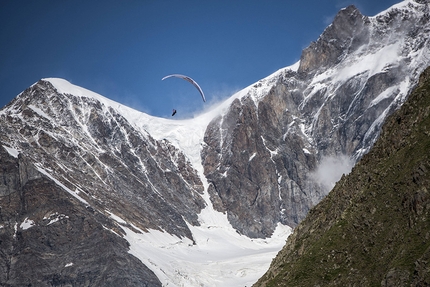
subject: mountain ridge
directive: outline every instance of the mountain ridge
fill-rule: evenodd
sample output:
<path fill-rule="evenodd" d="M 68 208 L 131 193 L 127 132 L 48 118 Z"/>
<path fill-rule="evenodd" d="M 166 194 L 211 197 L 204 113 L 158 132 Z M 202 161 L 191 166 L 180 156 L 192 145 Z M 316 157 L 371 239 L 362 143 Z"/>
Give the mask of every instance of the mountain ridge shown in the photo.
<path fill-rule="evenodd" d="M 136 111 L 60 79 L 49 78 L 38 82 L 23 92 L 0 112 L 0 145 L 15 165 L 4 164 L 0 183 L 1 205 L 12 209 L 27 201 L 37 200 L 37 193 L 21 192 L 42 180 L 47 189 L 62 190 L 64 194 L 51 203 L 43 197 L 41 210 L 21 208 L 17 214 L 9 213 L 2 218 L 0 234 L 8 252 L 2 256 L 7 276 L 0 280 L 9 284 L 30 283 L 32 276 L 46 283 L 53 278 L 84 284 L 73 279 L 89 268 L 81 253 L 60 264 L 49 256 L 51 249 L 60 248 L 51 237 L 57 234 L 63 241 L 68 231 L 80 227 L 78 218 L 92 223 L 84 230 L 84 236 L 94 231 L 115 245 L 115 262 L 129 262 L 131 253 L 151 271 L 145 274 L 153 286 L 164 284 L 195 286 L 204 285 L 232 286 L 253 284 L 269 265 L 270 260 L 283 245 L 285 237 L 326 194 L 340 176 L 338 163 L 346 163 L 344 173 L 372 146 L 386 117 L 401 105 L 411 89 L 418 81 L 418 74 L 430 62 L 429 40 L 422 37 L 430 30 L 428 20 L 429 5 L 406 1 L 374 17 L 363 16 L 353 7 L 342 10 L 332 26 L 347 24 L 351 15 L 362 24 L 363 33 L 336 36 L 336 27 L 327 28 L 323 35 L 303 53 L 301 61 L 280 70 L 238 92 L 212 110 L 192 119 L 175 121 L 153 117 Z M 38 273 L 19 281 L 19 263 L 36 258 L 50 268 L 35 269 Z M 47 241 L 21 242 L 14 234 L 24 235 L 46 232 Z M 60 210 L 65 200 L 76 209 L 77 216 L 71 216 L 73 209 Z M 321 62 L 311 53 L 315 49 L 321 51 L 320 56 L 328 60 Z M 33 252 L 28 244 L 41 244 L 42 251 Z M 98 271 L 83 276 L 94 281 Z M 89 248 L 86 252 L 98 258 L 97 250 Z M 81 243 L 79 235 L 73 232 L 71 239 Z M 127 282 L 137 282 L 129 271 Z M 100 269 L 111 268 L 101 263 Z"/>

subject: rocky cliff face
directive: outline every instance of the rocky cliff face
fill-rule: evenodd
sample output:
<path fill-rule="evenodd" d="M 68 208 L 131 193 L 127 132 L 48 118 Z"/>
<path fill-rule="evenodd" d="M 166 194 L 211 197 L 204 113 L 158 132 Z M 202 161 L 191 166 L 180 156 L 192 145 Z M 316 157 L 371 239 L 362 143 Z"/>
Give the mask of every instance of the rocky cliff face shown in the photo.
<path fill-rule="evenodd" d="M 321 178 L 318 174 L 319 167 L 327 160 L 337 162 L 338 169 L 343 160 L 350 158 L 343 165 L 351 167 L 370 147 L 378 136 L 380 128 L 386 116 L 398 108 L 405 99 L 411 86 L 415 84 L 419 74 L 429 62 L 429 43 L 425 36 L 429 31 L 429 5 L 411 1 L 406 1 L 381 14 L 374 17 L 363 16 L 353 5 L 341 10 L 332 23 L 317 40 L 304 50 L 297 70 L 282 70 L 254 85 L 245 96 L 234 101 L 226 114 L 220 116 L 211 122 L 205 134 L 205 147 L 203 151 L 203 163 L 209 184 L 209 192 L 217 209 L 228 214 L 231 223 L 241 232 L 252 237 L 270 236 L 276 222 L 294 226 L 304 218 L 310 208 L 324 197 L 337 179 L 334 175 L 337 171 L 326 166 Z M 326 181 L 333 177 L 333 182 Z"/>
<path fill-rule="evenodd" d="M 83 201 L 115 214 L 143 229 L 163 229 L 173 234 L 192 238 L 184 220 L 192 224 L 198 224 L 197 215 L 204 206 L 204 202 L 201 197 L 203 186 L 195 171 L 189 164 L 183 153 L 165 141 L 156 141 L 150 135 L 139 132 L 118 112 L 93 98 L 60 93 L 47 81 L 40 81 L 25 91 L 7 106 L 3 115 L 1 141 L 9 146 L 13 143 L 14 148 L 34 164 L 39 171 L 59 181 Z"/>
<path fill-rule="evenodd" d="M 0 161 L 2 182 L 0 186 L 0 223 L 0 281 L 2 286 L 162 286 L 154 273 L 128 252 L 129 243 L 120 236 L 123 232 L 108 215 L 102 214 L 65 192 L 63 188 L 37 170 L 29 159 L 20 156 L 16 158 L 10 155 L 4 147 L 0 147 Z"/>
<path fill-rule="evenodd" d="M 393 114 L 384 126 L 383 132 L 371 151 L 362 158 L 349 175 L 342 178 L 326 198 L 319 203 L 299 225 L 288 239 L 287 244 L 274 260 L 269 270 L 254 286 L 425 286 L 430 284 L 430 267 L 428 263 L 430 256 L 430 196 L 428 191 L 430 187 L 430 160 L 428 150 L 430 146 L 430 68 L 423 73 L 419 85 L 399 111 Z"/>
<path fill-rule="evenodd" d="M 61 286 L 69 284 L 77 286 L 162 286 L 155 275 L 136 258 L 128 253 L 129 247 L 120 224 L 144 230 L 153 229 L 163 230 L 181 237 L 193 239 L 186 223 L 198 224 L 197 215 L 205 205 L 200 195 L 203 190 L 201 181 L 183 154 L 166 141 L 156 141 L 148 135 L 136 131 L 120 114 L 93 98 L 60 93 L 47 81 L 40 81 L 25 91 L 7 106 L 2 113 L 0 142 L 2 174 L 0 193 L 2 222 L 0 226 L 3 273 L 0 282 L 14 286 L 38 281 L 40 286 Z"/>
<path fill-rule="evenodd" d="M 219 273 L 195 280 L 186 267 L 189 262 L 168 256 L 180 254 L 187 248 L 194 251 L 207 252 L 209 243 L 224 237 L 251 245 L 247 251 L 253 254 L 261 242 L 249 238 L 269 238 L 279 224 L 295 226 L 304 218 L 312 206 L 324 198 L 336 180 L 368 151 L 378 136 L 384 119 L 402 104 L 430 59 L 428 35 L 430 29 L 428 2 L 406 1 L 374 17 L 363 16 L 354 6 L 343 9 L 318 40 L 304 50 L 300 62 L 293 66 L 282 69 L 234 95 L 218 108 L 189 121 L 174 121 L 154 118 L 118 104 L 92 92 L 58 79 L 41 80 L 23 92 L 0 112 L 0 133 L 1 167 L 0 193 L 1 207 L 0 249 L 5 251 L 0 264 L 5 271 L 1 284 L 18 286 L 22 284 L 93 286 L 115 286 L 117 277 L 129 286 L 156 286 L 161 284 L 154 276 L 162 278 L 163 284 L 183 285 L 216 284 Z M 23 277 L 26 262 L 34 262 L 31 275 Z M 211 253 L 215 258 L 206 258 L 208 270 L 219 254 Z M 235 277 L 247 270 L 235 264 Z M 165 236 L 161 242 L 154 234 Z"/>

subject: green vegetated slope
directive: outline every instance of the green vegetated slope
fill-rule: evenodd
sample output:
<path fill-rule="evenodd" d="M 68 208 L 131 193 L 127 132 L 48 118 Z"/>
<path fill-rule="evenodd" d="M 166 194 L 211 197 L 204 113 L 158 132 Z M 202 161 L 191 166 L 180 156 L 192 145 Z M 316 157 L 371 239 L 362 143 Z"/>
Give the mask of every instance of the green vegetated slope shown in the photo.
<path fill-rule="evenodd" d="M 430 69 L 428 68 L 421 76 L 419 85 L 409 97 L 406 103 L 387 120 L 380 137 L 370 152 L 362 158 L 349 175 L 343 176 L 326 198 L 313 208 L 288 239 L 286 245 L 273 261 L 269 271 L 253 286 L 430 286 L 430 87 Z"/>

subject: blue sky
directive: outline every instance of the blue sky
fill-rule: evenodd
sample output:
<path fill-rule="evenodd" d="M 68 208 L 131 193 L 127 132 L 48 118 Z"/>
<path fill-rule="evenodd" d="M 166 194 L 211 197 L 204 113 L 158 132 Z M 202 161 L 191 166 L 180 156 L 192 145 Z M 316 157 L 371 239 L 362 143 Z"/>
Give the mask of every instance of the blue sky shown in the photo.
<path fill-rule="evenodd" d="M 372 16 L 401 0 L 311 0 L 305 1 L 271 0 L 262 1 L 246 0 L 140 0 L 85 0 L 41 0 L 37 1 L 0 0 L 0 107 L 4 106 L 22 91 L 41 78 L 56 77 L 62 78 L 121 103 L 155 116 L 169 117 L 173 108 L 179 110 L 175 118 L 189 117 L 214 103 L 284 67 L 289 66 L 299 60 L 301 51 L 317 38 L 330 23 L 340 9 L 351 4 L 356 5 L 364 15 Z M 170 73 L 181 73 L 194 78 L 204 90 L 207 102 L 203 103 L 198 93 L 191 84 L 179 79 L 160 79 Z"/>

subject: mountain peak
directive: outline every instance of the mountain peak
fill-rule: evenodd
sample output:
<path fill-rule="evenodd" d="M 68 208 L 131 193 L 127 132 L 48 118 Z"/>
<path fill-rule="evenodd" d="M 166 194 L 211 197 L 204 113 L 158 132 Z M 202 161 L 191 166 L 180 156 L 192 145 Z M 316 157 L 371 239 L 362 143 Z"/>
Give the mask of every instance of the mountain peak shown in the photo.
<path fill-rule="evenodd" d="M 367 38 L 365 34 L 364 27 L 367 22 L 367 17 L 364 17 L 354 5 L 351 5 L 339 11 L 332 24 L 328 26 L 316 42 L 312 42 L 309 47 L 303 50 L 301 57 L 300 64 L 299 73 L 313 74 L 319 69 L 323 69 L 337 64 L 341 59 L 341 55 L 347 52 L 355 49 L 362 44 L 361 42 Z M 352 42 L 354 42 L 354 46 L 352 48 Z"/>
<path fill-rule="evenodd" d="M 85 96 L 87 97 L 92 96 L 96 98 L 104 98 L 104 97 L 96 93 L 79 86 L 75 85 L 64 79 L 60 78 L 45 78 L 40 80 L 43 81 L 51 83 L 53 86 L 58 92 L 58 93 L 75 95 L 76 96 Z"/>
<path fill-rule="evenodd" d="M 119 110 L 123 110 L 123 114 L 126 115 L 130 113 L 132 114 L 141 113 L 135 110 L 103 96 L 97 93 L 82 87 L 75 85 L 64 79 L 60 78 L 44 78 L 39 81 L 44 82 L 50 83 L 57 92 L 59 94 L 69 95 L 80 98 L 86 98 L 93 99 L 99 102 L 107 107 L 111 107 Z"/>

